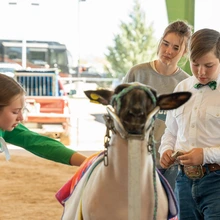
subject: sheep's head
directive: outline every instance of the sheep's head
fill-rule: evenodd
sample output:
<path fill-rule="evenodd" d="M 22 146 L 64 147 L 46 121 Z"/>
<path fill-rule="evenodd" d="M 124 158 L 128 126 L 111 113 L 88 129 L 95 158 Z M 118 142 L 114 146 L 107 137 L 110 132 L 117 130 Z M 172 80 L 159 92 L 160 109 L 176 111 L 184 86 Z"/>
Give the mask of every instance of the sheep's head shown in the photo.
<path fill-rule="evenodd" d="M 132 84 L 134 85 L 126 84 L 121 84 L 116 88 L 113 96 L 112 97 L 111 104 L 115 110 L 115 111 L 124 127 L 127 132 L 131 134 L 140 134 L 142 133 L 146 123 L 147 118 L 149 114 L 156 106 L 156 92 L 149 88 L 145 86 L 138 84 Z"/>
<path fill-rule="evenodd" d="M 130 134 L 139 134 L 143 133 L 143 129 L 145 128 L 146 122 L 149 115 L 156 107 L 160 107 L 158 109 L 166 110 L 173 109 L 178 107 L 187 101 L 190 97 L 191 93 L 187 92 L 175 93 L 158 96 L 157 98 L 156 91 L 145 85 L 136 82 L 129 84 L 122 84 L 116 87 L 114 91 L 102 89 L 93 91 L 91 90 L 85 91 L 85 93 L 90 100 L 94 102 L 100 103 L 104 105 L 111 105 L 114 109 L 116 114 L 119 118 L 125 130 Z"/>

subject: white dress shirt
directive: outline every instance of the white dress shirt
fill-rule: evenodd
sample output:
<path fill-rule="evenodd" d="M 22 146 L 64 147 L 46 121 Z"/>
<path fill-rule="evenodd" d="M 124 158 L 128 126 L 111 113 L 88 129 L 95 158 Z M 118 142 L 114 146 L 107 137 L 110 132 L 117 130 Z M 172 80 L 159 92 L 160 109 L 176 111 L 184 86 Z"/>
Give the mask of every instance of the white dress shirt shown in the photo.
<path fill-rule="evenodd" d="M 188 91 L 192 93 L 191 98 L 183 105 L 176 109 L 167 112 L 166 123 L 166 129 L 161 141 L 159 149 L 160 157 L 166 150 L 170 149 L 173 150 L 188 151 L 194 148 L 204 148 L 204 159 L 203 164 L 210 163 L 216 163 L 220 164 L 220 74 L 217 80 L 217 86 L 216 90 L 211 90 L 208 85 L 196 90 L 193 86 L 199 81 L 193 76 L 188 78 L 179 83 L 173 92 L 182 91 Z"/>

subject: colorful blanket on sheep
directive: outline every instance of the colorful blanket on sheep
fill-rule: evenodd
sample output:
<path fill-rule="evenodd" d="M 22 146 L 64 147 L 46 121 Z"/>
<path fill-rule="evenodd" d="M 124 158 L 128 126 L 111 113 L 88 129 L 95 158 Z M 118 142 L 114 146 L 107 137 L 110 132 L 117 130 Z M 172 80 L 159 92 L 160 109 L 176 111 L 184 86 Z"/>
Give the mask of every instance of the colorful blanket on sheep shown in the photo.
<path fill-rule="evenodd" d="M 84 175 L 88 169 L 89 169 L 91 165 L 93 165 L 95 160 L 98 158 L 102 159 L 101 155 L 103 155 L 103 152 L 100 152 L 93 154 L 86 159 L 77 171 L 69 181 L 57 192 L 55 196 L 56 196 L 57 200 L 63 205 L 64 205 L 65 201 L 70 195 L 74 190 L 80 180 Z"/>
<path fill-rule="evenodd" d="M 73 176 L 55 195 L 58 201 L 64 206 L 65 202 L 72 193 L 79 182 L 81 178 L 87 173 L 88 179 L 93 170 L 99 163 L 103 161 L 103 152 L 100 152 L 93 154 L 84 161 L 84 162 Z M 177 203 L 172 190 L 170 186 L 167 181 L 159 171 L 158 169 L 157 171 L 159 176 L 162 184 L 167 194 L 169 206 L 169 212 L 168 219 L 171 220 L 178 220 L 174 213 L 176 213 L 177 207 Z M 88 173 L 87 172 L 90 167 L 91 168 L 89 172 L 91 173 Z"/>

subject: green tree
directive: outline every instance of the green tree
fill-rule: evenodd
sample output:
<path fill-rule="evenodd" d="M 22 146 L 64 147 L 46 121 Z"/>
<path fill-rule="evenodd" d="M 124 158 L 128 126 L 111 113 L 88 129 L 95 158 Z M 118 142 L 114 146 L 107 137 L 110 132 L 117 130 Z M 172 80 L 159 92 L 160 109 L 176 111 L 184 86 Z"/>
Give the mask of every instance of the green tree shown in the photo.
<path fill-rule="evenodd" d="M 146 24 L 146 16 L 143 10 L 141 10 L 141 6 L 138 0 L 134 0 L 134 4 L 133 11 L 129 14 L 129 18 L 130 22 L 126 23 L 122 21 L 120 25 L 120 33 L 115 35 L 113 41 L 114 46 L 107 46 L 108 53 L 104 55 L 109 63 L 110 64 L 105 66 L 107 72 L 116 77 L 120 79 L 124 76 L 131 67 L 139 63 L 146 62 L 154 59 L 156 55 L 157 43 L 155 36 L 154 38 L 154 34 L 153 23 L 148 26 Z"/>

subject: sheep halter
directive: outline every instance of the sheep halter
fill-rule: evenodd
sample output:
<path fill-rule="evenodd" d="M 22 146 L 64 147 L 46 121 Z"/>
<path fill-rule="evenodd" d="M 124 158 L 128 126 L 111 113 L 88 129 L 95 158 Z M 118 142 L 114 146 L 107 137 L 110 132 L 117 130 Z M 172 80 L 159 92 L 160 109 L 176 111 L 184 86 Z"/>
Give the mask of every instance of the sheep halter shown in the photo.
<path fill-rule="evenodd" d="M 114 106 L 114 102 L 116 102 L 116 106 L 117 110 L 116 113 L 118 114 L 120 110 L 121 106 L 121 98 L 130 91 L 134 89 L 140 89 L 145 91 L 150 97 L 155 107 L 156 105 L 156 98 L 149 88 L 147 88 L 144 86 L 137 85 L 134 85 L 130 86 L 122 90 L 120 93 L 113 95 L 111 102 L 111 105 Z"/>

